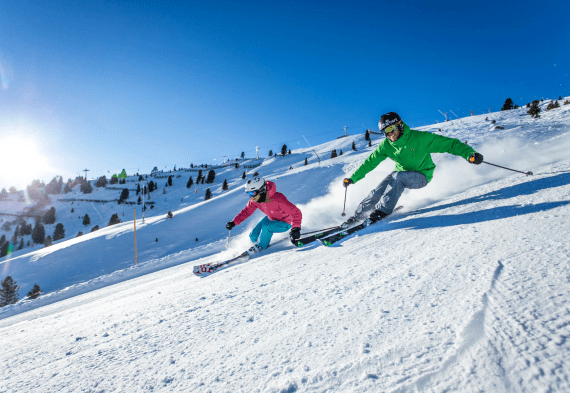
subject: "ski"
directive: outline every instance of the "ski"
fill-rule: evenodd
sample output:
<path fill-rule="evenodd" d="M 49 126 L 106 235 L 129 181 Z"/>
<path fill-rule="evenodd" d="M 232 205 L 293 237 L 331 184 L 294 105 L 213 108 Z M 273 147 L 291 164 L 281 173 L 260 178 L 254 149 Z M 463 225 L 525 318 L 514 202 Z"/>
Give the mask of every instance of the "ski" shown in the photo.
<path fill-rule="evenodd" d="M 404 206 L 397 206 L 390 215 L 381 220 L 371 222 L 370 219 L 366 219 L 365 221 L 360 224 L 354 226 L 347 229 L 342 230 L 332 234 L 327 237 L 318 239 L 322 244 L 326 246 L 330 246 L 335 243 L 360 230 L 372 225 L 377 222 L 386 220 L 389 217 L 396 211 L 402 208 Z"/>
<path fill-rule="evenodd" d="M 221 268 L 227 265 L 240 261 L 244 261 L 249 259 L 248 251 L 245 251 L 238 256 L 228 260 L 220 262 L 213 262 L 194 266 L 193 273 L 198 276 L 203 277 L 207 276 L 217 271 Z M 287 236 L 286 238 L 281 239 L 272 244 L 268 246 L 268 248 L 282 242 L 289 240 Z"/>
<path fill-rule="evenodd" d="M 193 273 L 199 276 L 203 276 L 208 275 L 217 271 L 221 267 L 230 264 L 239 260 L 245 260 L 249 258 L 247 251 L 246 251 L 234 258 L 221 262 L 215 262 L 194 266 Z"/>
<path fill-rule="evenodd" d="M 328 230 L 319 231 L 316 233 L 297 239 L 293 244 L 298 247 L 302 247 L 315 241 L 319 239 L 330 235 L 340 230 L 340 226 L 335 227 L 327 229 Z"/>

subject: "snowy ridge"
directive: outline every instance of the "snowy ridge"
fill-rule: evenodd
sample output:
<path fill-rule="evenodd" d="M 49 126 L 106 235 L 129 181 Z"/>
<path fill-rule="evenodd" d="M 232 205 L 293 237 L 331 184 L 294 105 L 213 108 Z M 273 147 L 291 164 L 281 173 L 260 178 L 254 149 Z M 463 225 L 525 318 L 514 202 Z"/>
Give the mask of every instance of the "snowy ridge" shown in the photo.
<path fill-rule="evenodd" d="M 484 165 L 475 166 L 450 155 L 433 155 L 437 166 L 434 179 L 424 190 L 405 192 L 400 202 L 406 210 L 389 222 L 371 226 L 331 248 L 315 246 L 298 249 L 284 243 L 251 260 L 223 270 L 203 280 L 193 276 L 192 266 L 233 256 L 250 244 L 246 234 L 262 215 L 257 214 L 232 232 L 232 248 L 225 250 L 225 225 L 246 203 L 236 171 L 235 186 L 211 200 L 180 207 L 171 221 L 157 214 L 140 227 L 139 266 L 131 266 L 132 221 L 57 244 L 59 248 L 39 250 L 0 261 L 3 274 L 12 274 L 21 286 L 42 277 L 53 289 L 35 301 L 23 301 L 0 310 L 0 334 L 4 355 L 0 357 L 0 391 L 146 391 L 246 392 L 493 391 L 522 392 L 570 390 L 570 376 L 566 364 L 570 354 L 570 275 L 568 234 L 570 230 L 570 106 L 562 106 L 534 120 L 520 110 L 482 115 L 427 127 L 469 141 L 488 161 L 520 170 L 532 170 L 535 176 L 527 176 Z M 343 156 L 303 165 L 308 149 L 294 150 L 291 156 L 267 159 L 256 171 L 276 182 L 277 188 L 302 209 L 304 231 L 340 223 L 344 191 L 339 181 L 371 153 L 360 134 L 315 147 L 318 153 L 349 145 Z M 347 212 L 352 212 L 360 200 L 394 167 L 388 160 L 348 190 Z M 492 129 L 485 116 L 514 126 L 503 130 Z M 357 142 L 357 153 L 349 150 L 353 139 Z"/>

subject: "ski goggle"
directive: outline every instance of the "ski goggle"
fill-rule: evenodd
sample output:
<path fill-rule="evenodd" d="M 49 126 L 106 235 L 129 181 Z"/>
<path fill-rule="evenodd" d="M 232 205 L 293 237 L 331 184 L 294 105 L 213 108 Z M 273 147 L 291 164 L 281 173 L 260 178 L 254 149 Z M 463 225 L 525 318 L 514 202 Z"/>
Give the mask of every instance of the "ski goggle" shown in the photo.
<path fill-rule="evenodd" d="M 387 127 L 383 130 L 386 135 L 390 134 L 398 129 L 399 123 L 395 123 L 397 124 L 391 125 Z"/>
<path fill-rule="evenodd" d="M 255 197 L 258 193 L 258 191 L 249 191 L 245 193 L 247 194 L 247 195 L 252 198 Z"/>

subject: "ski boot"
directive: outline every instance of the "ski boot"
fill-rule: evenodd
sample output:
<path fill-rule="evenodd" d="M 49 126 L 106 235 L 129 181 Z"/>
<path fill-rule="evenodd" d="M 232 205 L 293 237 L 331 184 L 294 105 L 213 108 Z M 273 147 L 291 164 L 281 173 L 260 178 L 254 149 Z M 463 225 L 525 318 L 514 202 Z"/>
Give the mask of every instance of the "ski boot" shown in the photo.
<path fill-rule="evenodd" d="M 249 257 L 251 257 L 257 254 L 262 251 L 263 251 L 263 247 L 262 249 L 258 244 L 253 245 L 251 248 L 246 251 Z"/>
<path fill-rule="evenodd" d="M 372 212 L 367 220 L 368 222 L 369 220 L 369 224 L 376 222 L 388 216 L 388 214 L 383 212 L 379 210 L 376 210 Z"/>
<path fill-rule="evenodd" d="M 358 223 L 358 220 L 353 216 L 351 217 L 349 217 L 344 223 L 340 225 L 340 228 L 343 229 L 343 230 L 353 226 Z"/>

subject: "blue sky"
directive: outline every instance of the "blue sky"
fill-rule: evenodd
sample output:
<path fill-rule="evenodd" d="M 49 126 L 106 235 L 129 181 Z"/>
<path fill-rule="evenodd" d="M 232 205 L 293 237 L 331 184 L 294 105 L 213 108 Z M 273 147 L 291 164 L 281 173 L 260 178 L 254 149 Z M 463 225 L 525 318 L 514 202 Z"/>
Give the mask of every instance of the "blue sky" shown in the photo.
<path fill-rule="evenodd" d="M 570 37 L 567 30 L 570 8 L 569 1 L 406 1 L 402 2 L 364 1 L 351 2 L 283 1 L 44 1 L 4 0 L 0 14 L 0 158 L 0 188 L 14 185 L 20 188 L 36 177 L 48 182 L 56 173 L 69 179 L 90 168 L 89 176 L 112 174 L 124 168 L 130 173 L 168 167 L 221 162 L 222 156 L 253 155 L 258 145 L 262 156 L 286 143 L 291 148 L 306 147 L 302 134 L 313 144 L 336 138 L 347 125 L 349 134 L 375 128 L 382 112 L 397 111 L 410 126 L 422 126 L 443 120 L 437 109 L 462 116 L 500 108 L 508 96 L 521 106 L 539 97 L 552 98 L 569 95 Z"/>

